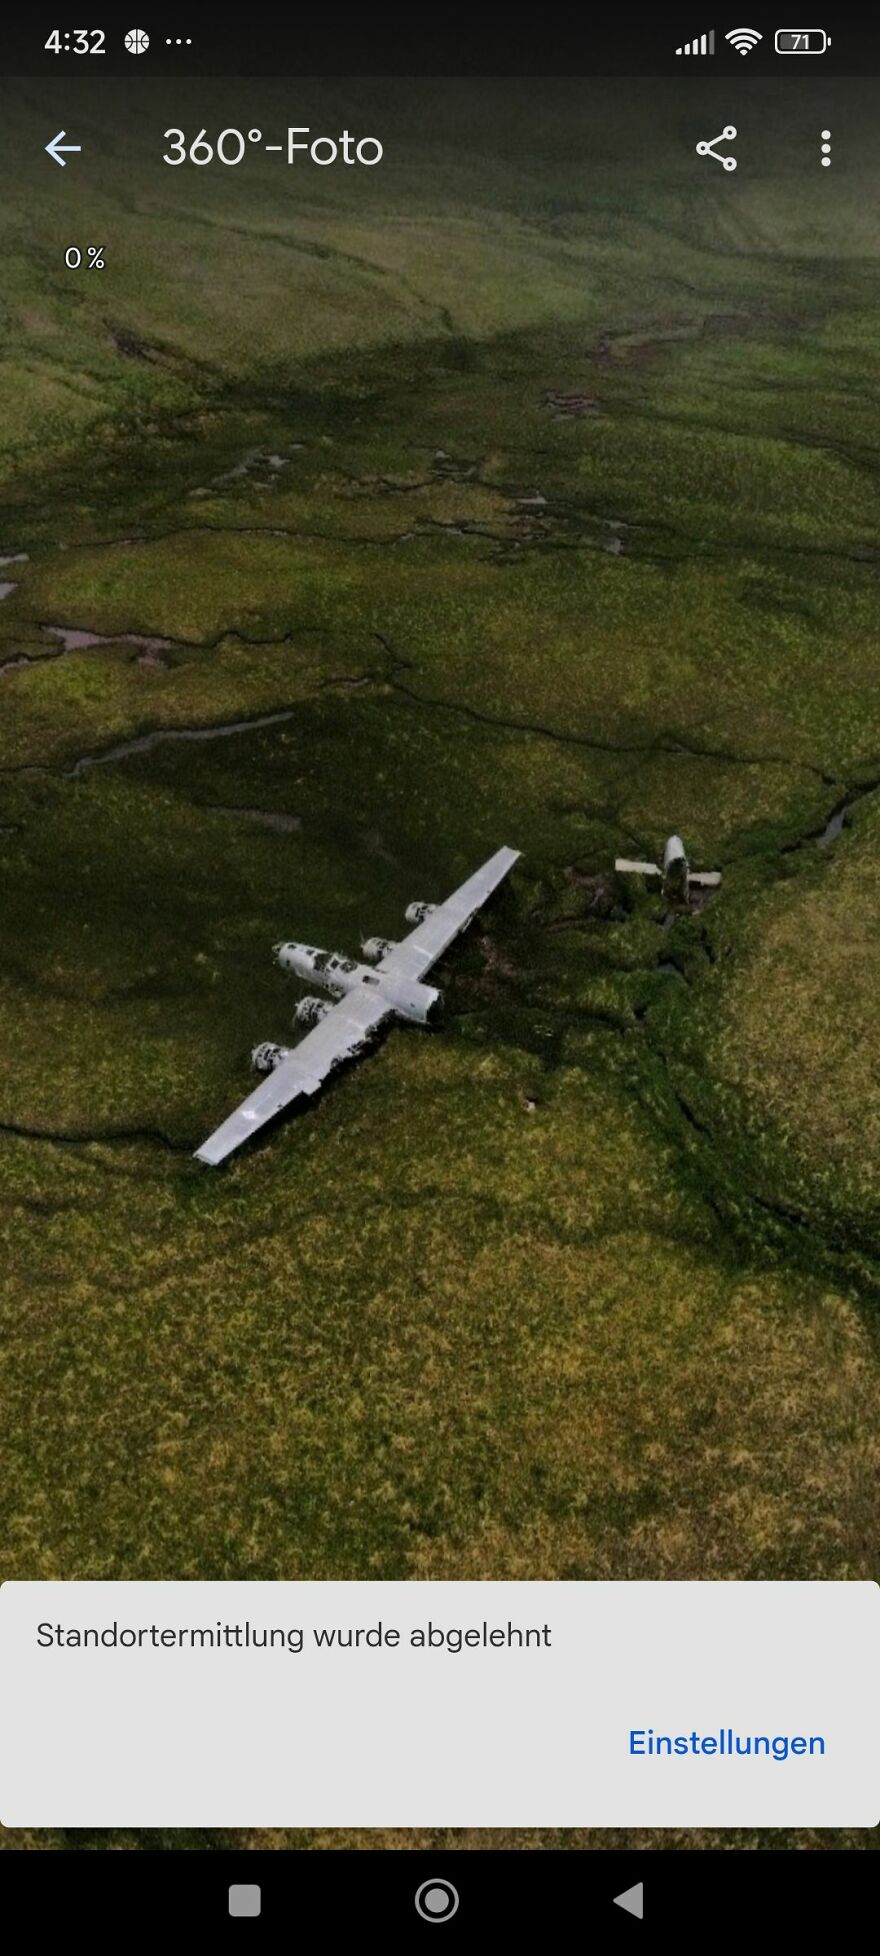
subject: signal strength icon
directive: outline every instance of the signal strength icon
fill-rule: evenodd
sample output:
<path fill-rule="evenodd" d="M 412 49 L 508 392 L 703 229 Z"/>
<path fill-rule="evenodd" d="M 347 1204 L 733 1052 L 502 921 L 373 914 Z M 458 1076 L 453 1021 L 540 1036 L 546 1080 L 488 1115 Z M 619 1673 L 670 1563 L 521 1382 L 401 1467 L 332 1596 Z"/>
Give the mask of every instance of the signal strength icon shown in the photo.
<path fill-rule="evenodd" d="M 744 57 L 750 53 L 763 37 L 759 31 L 749 28 L 730 30 L 725 36 L 726 40 Z"/>
<path fill-rule="evenodd" d="M 698 56 L 715 55 L 715 30 L 713 29 L 676 48 L 675 52 L 677 56 Z"/>

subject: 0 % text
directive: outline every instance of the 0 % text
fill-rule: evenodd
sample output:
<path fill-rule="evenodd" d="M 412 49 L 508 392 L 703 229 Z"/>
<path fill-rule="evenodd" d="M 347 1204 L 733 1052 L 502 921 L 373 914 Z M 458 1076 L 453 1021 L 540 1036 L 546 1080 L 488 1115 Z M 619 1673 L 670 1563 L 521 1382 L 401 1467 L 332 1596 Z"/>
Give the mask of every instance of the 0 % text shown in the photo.
<path fill-rule="evenodd" d="M 68 269 L 79 269 L 84 265 L 87 270 L 101 271 L 105 268 L 104 246 L 88 245 L 83 252 L 78 246 L 71 246 L 66 249 L 64 262 Z"/>

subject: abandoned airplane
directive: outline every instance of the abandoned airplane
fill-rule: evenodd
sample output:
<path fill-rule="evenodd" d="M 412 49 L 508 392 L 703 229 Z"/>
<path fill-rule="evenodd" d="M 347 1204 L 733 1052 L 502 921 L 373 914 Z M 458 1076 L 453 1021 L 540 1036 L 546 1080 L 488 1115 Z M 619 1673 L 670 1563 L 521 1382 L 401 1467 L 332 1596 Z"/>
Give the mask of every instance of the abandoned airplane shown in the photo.
<path fill-rule="evenodd" d="M 695 872 L 691 870 L 682 839 L 676 835 L 671 835 L 665 844 L 662 867 L 656 864 L 643 861 L 618 858 L 615 862 L 615 870 L 622 874 L 636 874 L 660 879 L 663 896 L 673 905 L 687 905 L 691 886 L 714 888 L 721 883 L 721 872 Z"/>
<path fill-rule="evenodd" d="M 441 992 L 423 982 L 426 973 L 465 928 L 519 858 L 519 851 L 503 847 L 439 906 L 419 901 L 406 908 L 406 920 L 415 927 L 398 943 L 376 937 L 365 940 L 361 947 L 368 964 L 291 941 L 275 946 L 278 963 L 301 978 L 321 985 L 331 996 L 330 1001 L 307 995 L 296 1008 L 295 1023 L 312 1028 L 295 1048 L 265 1042 L 254 1049 L 252 1061 L 256 1070 L 271 1075 L 197 1151 L 196 1158 L 212 1166 L 220 1163 L 299 1096 L 315 1094 L 336 1066 L 360 1053 L 386 1019 L 397 1017 L 425 1025 L 441 1002 Z"/>

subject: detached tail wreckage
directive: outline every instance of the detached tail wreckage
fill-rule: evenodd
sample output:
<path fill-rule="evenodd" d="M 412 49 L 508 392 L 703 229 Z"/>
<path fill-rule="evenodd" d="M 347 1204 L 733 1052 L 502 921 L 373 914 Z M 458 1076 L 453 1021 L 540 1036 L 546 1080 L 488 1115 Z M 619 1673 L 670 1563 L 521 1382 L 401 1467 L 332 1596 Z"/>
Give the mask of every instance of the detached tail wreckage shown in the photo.
<path fill-rule="evenodd" d="M 298 977 L 321 986 L 331 997 L 306 996 L 298 1004 L 294 1023 L 311 1028 L 294 1048 L 268 1043 L 256 1047 L 251 1059 L 256 1070 L 270 1075 L 197 1151 L 196 1158 L 209 1165 L 218 1165 L 300 1096 L 314 1095 L 337 1066 L 361 1053 L 385 1021 L 395 1017 L 426 1025 L 442 1002 L 440 991 L 423 982 L 425 975 L 470 922 L 520 857 L 518 851 L 503 847 L 441 905 L 417 901 L 406 908 L 406 921 L 415 927 L 398 943 L 376 937 L 365 940 L 361 948 L 367 964 L 292 941 L 274 947 L 278 963 Z"/>
<path fill-rule="evenodd" d="M 709 889 L 718 887 L 722 879 L 720 871 L 696 872 L 691 870 L 682 839 L 676 835 L 671 835 L 665 845 L 662 866 L 650 862 L 617 858 L 614 869 L 620 874 L 630 874 L 659 879 L 663 895 L 672 905 L 687 906 L 692 886 Z"/>

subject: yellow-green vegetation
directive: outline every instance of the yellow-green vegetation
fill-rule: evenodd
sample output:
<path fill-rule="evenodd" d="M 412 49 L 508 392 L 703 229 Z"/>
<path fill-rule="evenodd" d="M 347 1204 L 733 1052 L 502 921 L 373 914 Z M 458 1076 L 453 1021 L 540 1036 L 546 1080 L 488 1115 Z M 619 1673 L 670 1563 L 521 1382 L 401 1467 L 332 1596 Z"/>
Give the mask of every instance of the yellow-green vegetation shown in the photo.
<path fill-rule="evenodd" d="M 497 92 L 326 88 L 308 112 L 382 128 L 390 165 L 357 185 L 287 177 L 255 156 L 241 173 L 162 170 L 162 129 L 235 120 L 222 93 L 115 95 L 64 100 L 86 142 L 79 182 L 107 239 L 107 271 L 73 284 L 62 262 L 70 221 L 42 177 L 26 173 L 5 210 L 3 422 L 0 609 L 0 1265 L 2 1577 L 854 1578 L 877 1574 L 879 1021 L 873 1006 L 880 814 L 877 229 L 870 205 L 841 172 L 805 231 L 796 119 L 774 118 L 774 169 L 695 190 L 690 96 L 585 109 L 578 88 Z M 503 841 L 525 852 L 514 877 L 440 970 L 447 1015 L 436 1034 L 405 1029 L 222 1174 L 205 1173 L 191 1152 L 248 1087 L 247 1055 L 258 1039 L 286 1037 L 296 995 L 270 958 L 282 935 L 352 950 L 363 932 L 400 935 L 407 902 L 441 897 Z M 672 828 L 725 880 L 709 906 L 683 918 L 611 872 L 616 853 L 656 856 Z M 14 154 L 32 154 L 45 120 L 29 89 L 9 103 Z M 259 117 L 288 119 L 289 93 L 262 84 Z M 541 140 L 513 135 L 525 106 Z"/>
<path fill-rule="evenodd" d="M 819 866 L 809 875 L 781 881 L 755 905 L 752 940 L 723 991 L 718 1027 L 707 1048 L 711 1068 L 721 1090 L 725 1124 L 745 1134 L 754 1153 L 747 1170 L 750 1185 L 772 1203 L 824 1232 L 832 1242 L 876 1256 L 880 1239 L 880 1197 L 877 1174 L 880 1147 L 880 1051 L 877 1034 L 877 919 L 880 912 L 878 861 L 880 802 L 875 791 L 856 801 L 851 810 L 852 828 L 837 841 L 833 874 Z"/>

